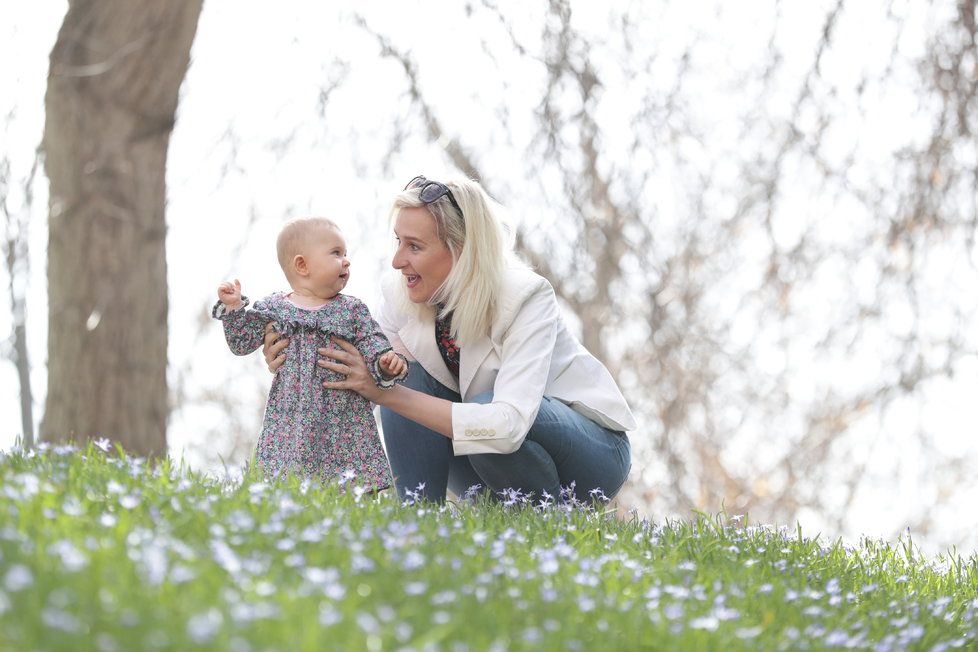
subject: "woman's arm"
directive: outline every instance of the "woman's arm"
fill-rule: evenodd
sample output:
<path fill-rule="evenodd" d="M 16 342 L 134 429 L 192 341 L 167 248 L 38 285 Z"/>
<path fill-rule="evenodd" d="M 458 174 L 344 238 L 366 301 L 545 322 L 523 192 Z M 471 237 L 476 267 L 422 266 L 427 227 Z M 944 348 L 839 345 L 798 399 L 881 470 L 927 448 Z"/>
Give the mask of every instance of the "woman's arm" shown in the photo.
<path fill-rule="evenodd" d="M 545 392 L 558 331 L 559 313 L 552 287 L 541 277 L 537 281 L 524 287 L 520 303 L 501 341 L 499 369 L 494 382 L 492 403 L 487 404 L 459 402 L 455 403 L 402 387 L 386 392 L 372 383 L 362 357 L 353 346 L 334 339 L 341 348 L 319 349 L 320 353 L 333 361 L 320 360 L 319 364 L 347 376 L 347 380 L 324 384 L 326 388 L 354 390 L 369 400 L 384 406 L 453 440 L 454 454 L 510 453 L 519 448 L 536 416 Z"/>
<path fill-rule="evenodd" d="M 374 403 L 384 406 L 405 417 L 452 439 L 452 402 L 425 394 L 398 384 L 387 390 L 378 388 L 362 356 L 355 346 L 344 340 L 332 337 L 330 342 L 340 348 L 322 348 L 317 351 L 330 360 L 319 360 L 317 364 L 346 376 L 345 380 L 322 383 L 326 389 L 341 389 L 355 391 Z"/>
<path fill-rule="evenodd" d="M 525 283 L 517 291 L 522 292 L 518 304 L 505 326 L 505 331 L 494 345 L 498 358 L 498 369 L 493 380 L 493 395 L 491 403 L 462 402 L 454 405 L 452 412 L 453 430 L 453 449 L 456 456 L 489 453 L 511 454 L 521 446 L 540 409 L 550 375 L 559 327 L 559 311 L 552 288 L 542 277 L 535 276 L 534 280 Z"/>
<path fill-rule="evenodd" d="M 383 391 L 379 404 L 448 438 L 453 439 L 452 424 L 452 401 L 435 397 L 401 385 L 396 385 L 389 390 Z"/>

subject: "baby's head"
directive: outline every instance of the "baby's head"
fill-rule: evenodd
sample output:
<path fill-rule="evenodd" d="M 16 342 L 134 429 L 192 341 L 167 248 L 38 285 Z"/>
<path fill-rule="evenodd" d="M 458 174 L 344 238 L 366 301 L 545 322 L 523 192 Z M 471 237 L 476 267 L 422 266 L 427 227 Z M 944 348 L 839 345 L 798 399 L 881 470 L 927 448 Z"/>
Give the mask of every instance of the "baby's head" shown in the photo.
<path fill-rule="evenodd" d="M 278 259 L 291 287 L 296 293 L 327 299 L 337 295 L 345 286 L 349 277 L 349 265 L 345 241 L 337 225 L 331 220 L 321 217 L 304 217 L 291 220 L 284 225 L 277 239 L 277 249 Z"/>

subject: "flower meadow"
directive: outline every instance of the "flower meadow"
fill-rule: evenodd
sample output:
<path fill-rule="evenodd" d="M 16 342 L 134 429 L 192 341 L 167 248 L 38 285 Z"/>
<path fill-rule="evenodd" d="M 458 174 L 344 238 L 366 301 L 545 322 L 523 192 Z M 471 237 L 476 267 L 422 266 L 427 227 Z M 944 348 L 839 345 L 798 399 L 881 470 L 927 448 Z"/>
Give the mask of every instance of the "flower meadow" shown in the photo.
<path fill-rule="evenodd" d="M 662 649 L 700 650 L 853 648 L 879 650 L 978 649 L 978 560 L 949 554 L 930 559 L 919 556 L 908 538 L 893 544 L 864 538 L 857 547 L 805 536 L 799 530 L 749 524 L 745 518 L 716 515 L 661 523 L 567 502 L 535 505 L 517 493 L 440 505 L 360 492 L 353 477 L 327 486 L 293 478 L 268 482 L 255 472 L 225 479 L 191 472 L 168 460 L 156 464 L 90 445 L 84 449 L 43 446 L 36 451 L 0 454 L 0 650 L 369 650 L 595 650 Z"/>

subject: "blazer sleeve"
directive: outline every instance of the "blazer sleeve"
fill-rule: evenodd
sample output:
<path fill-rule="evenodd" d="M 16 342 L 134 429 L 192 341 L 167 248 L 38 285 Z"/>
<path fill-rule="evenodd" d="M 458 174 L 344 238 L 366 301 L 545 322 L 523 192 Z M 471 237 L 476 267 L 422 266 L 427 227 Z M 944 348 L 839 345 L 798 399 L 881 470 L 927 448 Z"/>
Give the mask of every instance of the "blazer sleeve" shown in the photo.
<path fill-rule="evenodd" d="M 560 316 L 553 289 L 545 279 L 540 278 L 540 282 L 518 308 L 512 321 L 504 333 L 498 346 L 499 368 L 494 384 L 492 402 L 487 404 L 469 403 L 454 403 L 452 411 L 453 447 L 455 455 L 490 453 L 508 454 L 517 450 L 522 444 L 538 413 L 547 384 L 554 352 Z"/>

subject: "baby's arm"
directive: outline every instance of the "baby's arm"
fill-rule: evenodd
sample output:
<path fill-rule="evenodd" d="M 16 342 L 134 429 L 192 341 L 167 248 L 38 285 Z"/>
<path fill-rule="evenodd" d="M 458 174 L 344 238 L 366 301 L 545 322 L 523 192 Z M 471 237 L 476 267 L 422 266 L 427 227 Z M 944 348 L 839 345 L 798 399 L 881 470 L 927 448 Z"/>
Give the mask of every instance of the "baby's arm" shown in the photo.
<path fill-rule="evenodd" d="M 378 386 L 385 388 L 392 387 L 396 381 L 402 380 L 407 376 L 408 368 L 406 359 L 401 355 L 393 351 L 390 343 L 378 324 L 373 318 L 365 304 L 358 301 L 353 312 L 356 320 L 356 340 L 352 342 L 364 358 Z"/>
<path fill-rule="evenodd" d="M 221 284 L 218 289 L 219 300 L 212 310 L 212 316 L 222 321 L 226 340 L 231 351 L 236 355 L 245 355 L 254 351 L 262 345 L 264 336 L 264 329 L 268 319 L 253 310 L 245 309 L 250 300 L 241 294 L 240 282 L 236 279 L 233 283 L 227 282 Z"/>

